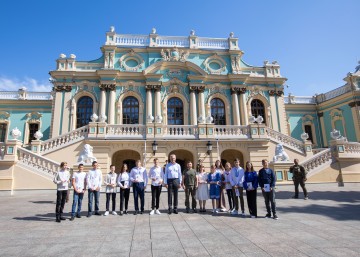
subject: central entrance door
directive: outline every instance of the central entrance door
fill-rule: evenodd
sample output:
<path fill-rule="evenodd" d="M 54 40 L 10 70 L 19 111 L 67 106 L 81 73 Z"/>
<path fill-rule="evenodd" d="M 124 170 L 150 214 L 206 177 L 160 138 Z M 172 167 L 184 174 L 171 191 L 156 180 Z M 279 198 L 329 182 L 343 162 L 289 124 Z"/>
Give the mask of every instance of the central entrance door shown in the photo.
<path fill-rule="evenodd" d="M 131 150 L 121 150 L 114 153 L 112 159 L 112 164 L 115 165 L 116 169 L 116 173 L 119 173 L 121 168 L 124 163 L 126 163 L 129 169 L 129 172 L 135 165 L 136 161 L 140 159 L 140 155 L 138 152 Z"/>

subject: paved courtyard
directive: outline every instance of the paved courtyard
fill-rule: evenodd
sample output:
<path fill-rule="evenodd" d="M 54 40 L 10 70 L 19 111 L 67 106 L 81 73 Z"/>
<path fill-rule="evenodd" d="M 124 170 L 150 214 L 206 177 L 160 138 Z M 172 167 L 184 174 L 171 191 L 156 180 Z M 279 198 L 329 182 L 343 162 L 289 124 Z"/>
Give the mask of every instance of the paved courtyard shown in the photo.
<path fill-rule="evenodd" d="M 165 214 L 167 203 L 166 191 L 162 193 L 161 203 L 162 215 L 149 216 L 147 210 L 145 214 L 135 216 L 131 214 L 122 216 L 94 216 L 86 219 L 87 197 L 83 201 L 83 218 L 72 221 L 66 220 L 59 224 L 55 222 L 54 212 L 55 206 L 55 192 L 39 192 L 19 193 L 13 196 L 0 196 L 0 256 L 171 256 L 360 256 L 360 184 L 353 183 L 340 187 L 335 184 L 308 184 L 310 199 L 306 201 L 302 199 L 291 199 L 294 187 L 287 185 L 277 187 L 277 205 L 279 220 L 262 218 L 266 214 L 262 196 L 258 193 L 258 219 L 235 217 L 223 212 L 213 217 L 210 212 L 203 214 L 184 214 L 184 193 L 180 192 L 180 213 L 169 215 Z M 149 209 L 151 194 L 146 192 L 146 209 Z M 100 201 L 102 211 L 105 206 L 105 195 L 101 194 Z M 64 207 L 67 216 L 72 202 L 72 198 Z M 129 210 L 133 211 L 133 199 L 131 194 Z M 209 210 L 212 202 L 208 201 L 207 206 Z M 119 199 L 117 194 L 117 205 Z"/>

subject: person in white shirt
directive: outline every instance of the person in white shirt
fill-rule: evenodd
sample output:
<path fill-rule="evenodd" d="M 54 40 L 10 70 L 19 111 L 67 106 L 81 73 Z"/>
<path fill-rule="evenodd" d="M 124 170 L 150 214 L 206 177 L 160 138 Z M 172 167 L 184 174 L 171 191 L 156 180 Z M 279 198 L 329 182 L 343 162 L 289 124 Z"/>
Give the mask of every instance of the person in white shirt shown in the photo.
<path fill-rule="evenodd" d="M 93 203 L 93 199 L 95 199 L 95 215 L 101 215 L 99 209 L 99 201 L 100 193 L 102 182 L 102 173 L 100 169 L 98 169 L 98 165 L 97 161 L 93 161 L 92 164 L 92 169 L 90 169 L 87 175 L 86 179 L 88 190 L 88 216 L 86 217 L 91 217 L 93 213 L 92 208 Z"/>
<path fill-rule="evenodd" d="M 55 174 L 53 181 L 57 186 L 57 190 L 56 209 L 56 222 L 61 222 L 61 220 L 67 219 L 63 217 L 63 211 L 68 192 L 70 177 L 70 173 L 68 169 L 67 162 L 61 162 L 60 166 L 60 170 Z"/>
<path fill-rule="evenodd" d="M 227 193 L 228 198 L 229 208 L 228 212 L 230 213 L 234 211 L 235 206 L 234 205 L 235 203 L 234 196 L 232 188 L 230 181 L 231 171 L 231 164 L 228 162 L 226 162 L 225 167 L 224 175 L 224 179 L 223 183 Z"/>
<path fill-rule="evenodd" d="M 127 209 L 128 211 L 128 204 L 130 192 L 130 178 L 127 164 L 125 163 L 124 163 L 121 168 L 120 172 L 118 176 L 117 183 L 119 185 L 120 189 L 120 215 L 127 214 L 128 214 Z M 124 209 L 124 203 L 125 205 L 125 211 L 123 211 Z"/>
<path fill-rule="evenodd" d="M 112 199 L 112 213 L 113 215 L 117 215 L 116 210 L 115 212 L 116 200 L 116 189 L 117 175 L 115 172 L 115 165 L 110 165 L 110 172 L 106 175 L 104 185 L 105 183 L 106 189 L 106 211 L 104 215 L 105 216 L 107 216 L 109 214 L 110 196 Z"/>
<path fill-rule="evenodd" d="M 86 185 L 86 173 L 82 170 L 84 169 L 83 164 L 79 164 L 78 167 L 78 171 L 73 174 L 72 180 L 72 184 L 74 191 L 72 209 L 70 221 L 73 221 L 75 216 L 75 211 L 76 211 L 76 215 L 77 218 L 81 218 L 81 214 L 80 216 L 82 202 L 85 191 Z M 76 210 L 76 206 L 77 208 L 77 212 Z"/>
<path fill-rule="evenodd" d="M 177 163 L 176 162 L 176 155 L 171 153 L 170 158 L 170 162 L 166 165 L 165 169 L 164 184 L 165 186 L 168 190 L 168 214 L 171 214 L 172 202 L 172 195 L 174 195 L 174 204 L 173 213 L 178 214 L 177 208 L 178 202 L 178 190 L 181 186 L 182 178 L 181 168 L 179 164 Z"/>
<path fill-rule="evenodd" d="M 141 214 L 143 214 L 144 210 L 145 200 L 145 193 L 146 187 L 148 180 L 146 169 L 141 166 L 141 161 L 139 160 L 137 161 L 136 162 L 136 167 L 132 168 L 131 172 L 130 173 L 130 180 L 133 186 L 134 201 L 135 209 L 134 215 L 137 215 L 139 212 L 138 199 L 140 195 L 141 208 L 140 213 Z"/>
<path fill-rule="evenodd" d="M 237 157 L 234 161 L 234 166 L 231 170 L 230 181 L 231 186 L 232 186 L 235 203 L 235 209 L 232 213 L 233 215 L 237 215 L 239 210 L 239 199 L 237 198 L 240 198 L 241 210 L 241 216 L 245 216 L 244 204 L 243 191 L 244 171 L 244 170 L 240 165 L 240 161 Z"/>
<path fill-rule="evenodd" d="M 151 188 L 152 198 L 151 209 L 150 215 L 156 214 L 160 215 L 161 214 L 159 210 L 160 197 L 162 188 L 162 184 L 164 175 L 162 168 L 159 164 L 159 162 L 158 158 L 154 158 L 154 165 L 155 166 L 150 169 L 149 176 L 151 180 Z"/>

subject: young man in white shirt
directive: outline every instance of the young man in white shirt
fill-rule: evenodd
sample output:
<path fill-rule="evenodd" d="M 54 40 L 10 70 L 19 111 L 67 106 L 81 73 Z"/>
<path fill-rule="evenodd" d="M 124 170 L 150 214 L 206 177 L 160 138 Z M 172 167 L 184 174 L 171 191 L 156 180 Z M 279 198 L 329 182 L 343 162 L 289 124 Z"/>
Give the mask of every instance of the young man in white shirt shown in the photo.
<path fill-rule="evenodd" d="M 161 214 L 159 210 L 160 196 L 162 188 L 163 177 L 164 175 L 162 168 L 159 164 L 159 162 L 158 158 L 154 158 L 154 167 L 151 168 L 149 174 L 151 180 L 152 186 L 151 184 L 152 201 L 151 205 L 152 211 L 151 209 L 150 215 L 156 214 L 160 215 Z"/>
<path fill-rule="evenodd" d="M 110 197 L 112 201 L 112 213 L 113 215 L 117 215 L 116 210 L 115 212 L 116 202 L 116 187 L 117 183 L 116 182 L 117 178 L 117 174 L 115 172 L 115 165 L 110 165 L 110 172 L 106 175 L 104 185 L 105 183 L 106 189 L 106 211 L 104 215 L 104 216 L 108 216 L 109 215 Z"/>
<path fill-rule="evenodd" d="M 67 162 L 62 162 L 60 165 L 60 169 L 55 175 L 53 181 L 57 186 L 57 190 L 56 211 L 56 222 L 61 222 L 61 220 L 65 220 L 66 219 L 62 216 L 65 203 L 67 197 L 70 179 L 70 173 L 67 166 Z"/>
<path fill-rule="evenodd" d="M 100 169 L 98 169 L 98 165 L 97 161 L 93 161 L 92 164 L 92 169 L 90 169 L 87 175 L 86 179 L 88 190 L 88 216 L 86 217 L 91 217 L 93 213 L 92 204 L 93 206 L 93 199 L 95 199 L 95 215 L 101 215 L 99 209 L 99 201 L 100 193 L 102 182 L 102 173 Z"/>
<path fill-rule="evenodd" d="M 140 196 L 141 207 L 140 214 L 143 214 L 144 210 L 145 198 L 145 193 L 146 187 L 148 180 L 146 169 L 141 166 L 141 162 L 139 159 L 136 163 L 136 167 L 133 168 L 130 173 L 130 181 L 132 182 L 133 188 L 134 200 L 135 210 L 134 215 L 137 215 L 139 212 L 138 199 Z"/>
<path fill-rule="evenodd" d="M 237 157 L 234 161 L 234 166 L 231 170 L 230 179 L 230 183 L 232 187 L 235 203 L 235 209 L 232 213 L 233 215 L 237 215 L 239 210 L 239 199 L 237 198 L 240 198 L 241 212 L 241 216 L 245 216 L 244 204 L 243 191 L 244 171 L 244 170 L 240 165 L 240 161 Z"/>
<path fill-rule="evenodd" d="M 182 178 L 181 168 L 179 164 L 177 163 L 176 162 L 176 155 L 171 153 L 170 158 L 170 162 L 166 165 L 165 169 L 164 182 L 165 187 L 168 189 L 168 214 L 171 214 L 172 204 L 172 195 L 174 195 L 174 202 L 173 213 L 178 214 L 177 208 L 178 202 L 178 190 L 181 186 Z"/>
<path fill-rule="evenodd" d="M 76 215 L 77 218 L 81 218 L 81 214 L 80 216 L 82 202 L 85 191 L 86 185 L 86 174 L 83 170 L 83 164 L 79 164 L 78 167 L 78 171 L 73 174 L 72 180 L 72 184 L 74 191 L 72 209 L 70 221 L 73 221 L 75 216 L 75 211 L 76 211 Z M 76 210 L 76 206 L 77 208 L 77 212 Z"/>

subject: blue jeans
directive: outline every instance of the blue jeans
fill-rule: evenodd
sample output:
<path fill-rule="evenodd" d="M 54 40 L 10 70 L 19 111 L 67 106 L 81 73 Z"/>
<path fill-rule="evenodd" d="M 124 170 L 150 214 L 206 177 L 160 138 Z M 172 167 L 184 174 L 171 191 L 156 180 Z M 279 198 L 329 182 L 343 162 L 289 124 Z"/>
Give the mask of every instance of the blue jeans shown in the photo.
<path fill-rule="evenodd" d="M 99 211 L 99 203 L 100 191 L 94 191 L 88 190 L 88 213 L 91 214 L 92 214 L 92 208 L 93 202 L 93 198 L 95 198 L 95 213 L 98 213 Z"/>
<path fill-rule="evenodd" d="M 74 191 L 73 200 L 71 216 L 73 216 L 71 217 L 75 216 L 76 207 L 77 205 L 77 215 L 80 215 L 82 202 L 84 194 L 85 193 L 78 193 Z"/>
<path fill-rule="evenodd" d="M 133 189 L 134 199 L 135 211 L 139 211 L 138 202 L 138 197 L 140 196 L 141 207 L 141 211 L 144 211 L 144 193 L 144 182 L 139 182 L 141 183 L 133 183 Z"/>

